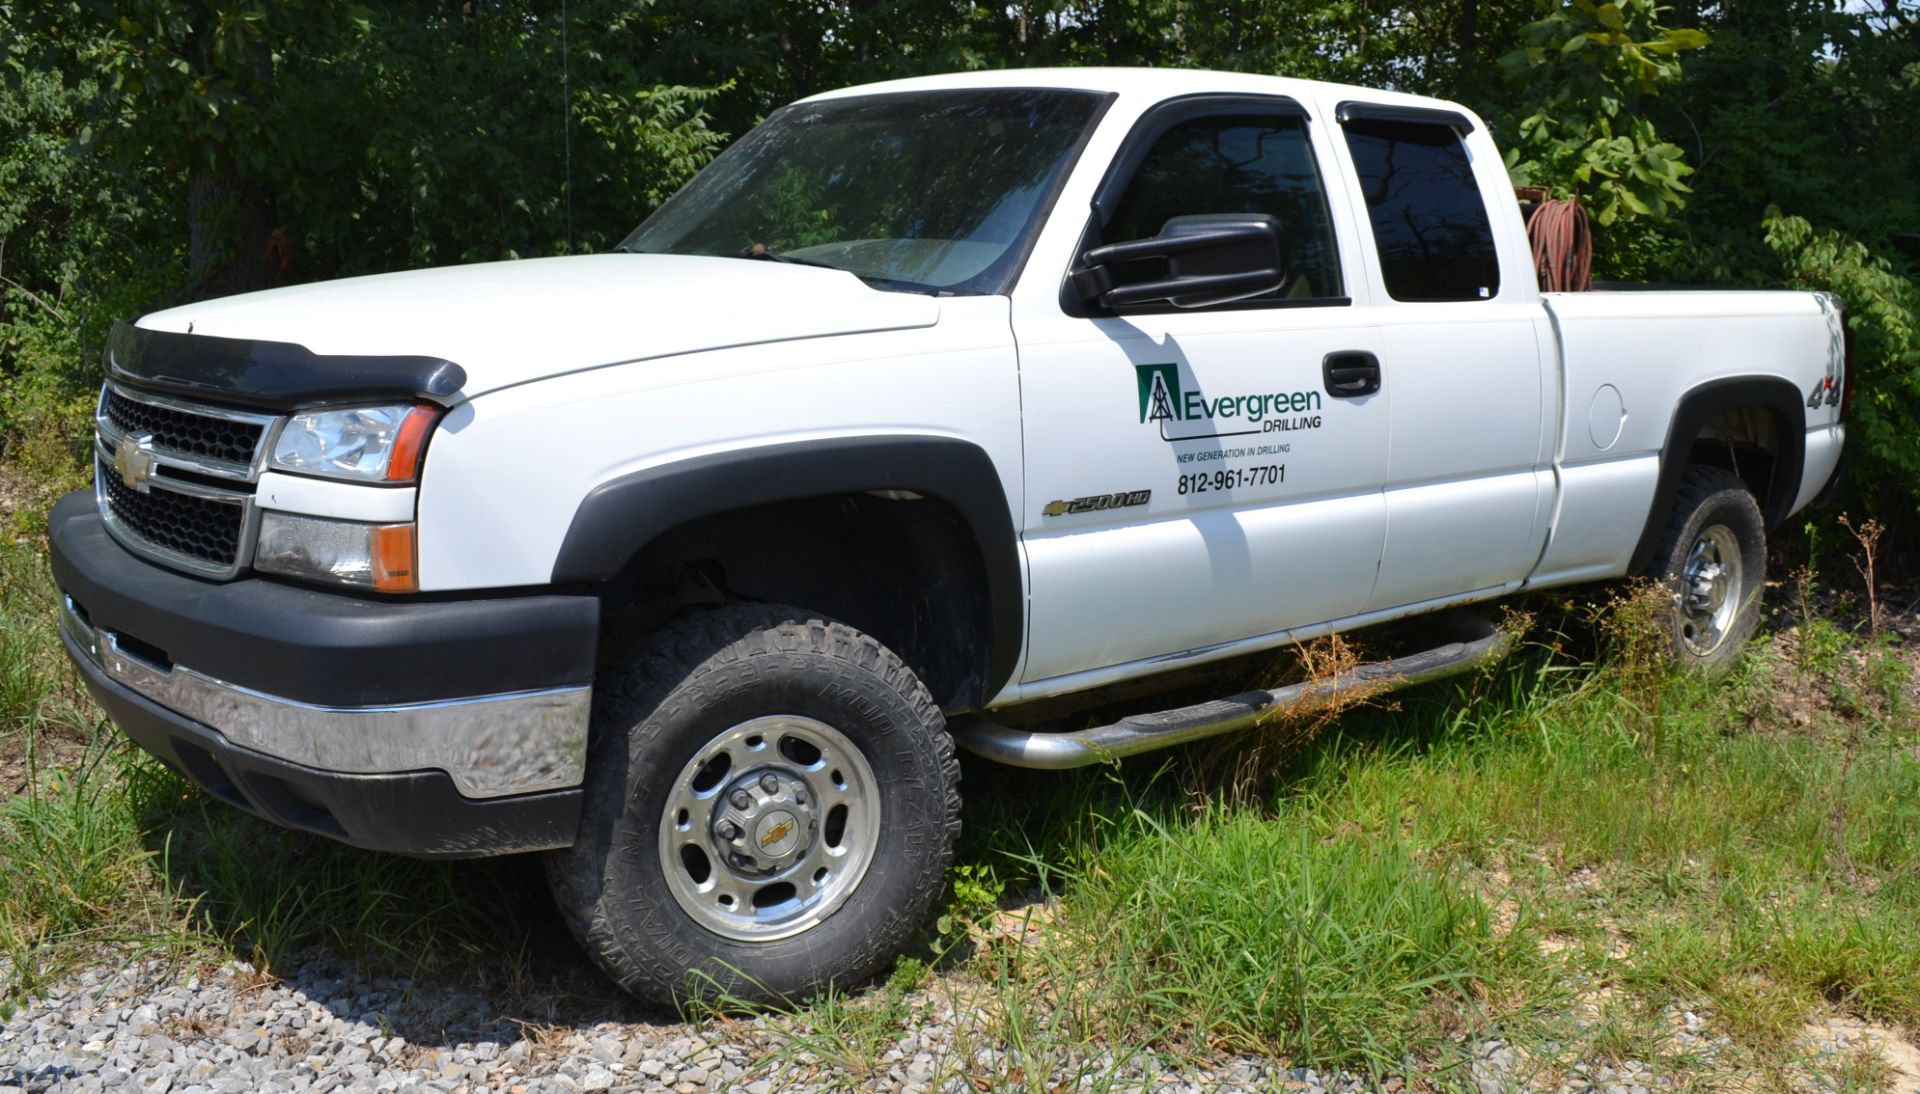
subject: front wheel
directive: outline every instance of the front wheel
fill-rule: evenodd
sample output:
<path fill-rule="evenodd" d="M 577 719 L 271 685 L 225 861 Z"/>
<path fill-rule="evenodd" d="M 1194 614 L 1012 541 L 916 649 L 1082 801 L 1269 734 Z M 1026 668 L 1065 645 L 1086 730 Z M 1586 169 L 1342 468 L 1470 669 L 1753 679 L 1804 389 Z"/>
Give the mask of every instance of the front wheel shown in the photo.
<path fill-rule="evenodd" d="M 549 857 L 549 874 L 557 901 L 578 938 L 600 966 L 632 994 L 663 1003 L 696 996 L 765 1000 L 809 994 L 831 983 L 854 984 L 878 972 L 908 941 L 940 894 L 959 822 L 958 767 L 943 717 L 915 675 L 885 646 L 849 627 L 789 609 L 749 606 L 709 611 L 658 633 L 623 669 L 606 675 L 596 697 L 582 825 L 576 846 Z"/>
<path fill-rule="evenodd" d="M 1758 627 L 1765 576 L 1765 526 L 1759 507 L 1745 483 L 1730 471 L 1710 466 L 1693 466 L 1685 470 L 1663 541 L 1655 554 L 1655 577 L 1666 585 L 1672 597 L 1669 624 L 1672 653 L 1682 665 L 1710 673 L 1729 666 Z"/>

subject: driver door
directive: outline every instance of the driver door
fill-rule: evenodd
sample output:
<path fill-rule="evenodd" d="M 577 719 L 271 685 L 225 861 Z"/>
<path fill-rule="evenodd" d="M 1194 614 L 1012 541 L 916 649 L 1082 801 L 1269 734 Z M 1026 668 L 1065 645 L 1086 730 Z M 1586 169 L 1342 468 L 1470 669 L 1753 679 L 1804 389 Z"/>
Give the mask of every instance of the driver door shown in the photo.
<path fill-rule="evenodd" d="M 1026 308 L 1017 313 L 1026 454 L 1024 538 L 1030 570 L 1031 626 L 1023 682 L 1045 691 L 1069 689 L 1068 677 L 1135 662 L 1225 655 L 1287 630 L 1357 614 L 1372 592 L 1383 548 L 1391 384 L 1363 393 L 1339 393 L 1326 381 L 1329 367 L 1380 360 L 1381 334 L 1358 321 L 1346 286 L 1365 283 L 1344 260 L 1335 225 L 1348 224 L 1343 195 L 1323 185 L 1320 164 L 1331 162 L 1299 106 L 1287 99 L 1239 96 L 1170 101 L 1143 117 L 1102 185 L 1085 247 L 1153 236 L 1175 215 L 1270 213 L 1281 223 L 1286 276 L 1279 288 L 1260 297 L 1193 310 L 1161 304 L 1107 312 L 1065 295 L 1058 310 Z M 1167 275 L 1150 265 L 1113 271 L 1120 283 Z"/>

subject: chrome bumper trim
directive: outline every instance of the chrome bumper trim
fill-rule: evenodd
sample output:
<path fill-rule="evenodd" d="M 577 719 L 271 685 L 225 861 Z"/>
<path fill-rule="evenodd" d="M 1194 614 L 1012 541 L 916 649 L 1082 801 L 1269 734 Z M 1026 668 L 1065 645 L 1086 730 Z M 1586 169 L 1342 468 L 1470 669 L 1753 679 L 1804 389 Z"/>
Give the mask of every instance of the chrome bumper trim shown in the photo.
<path fill-rule="evenodd" d="M 382 774 L 428 769 L 445 771 L 465 798 L 488 798 L 576 787 L 583 781 L 592 688 L 580 686 L 381 707 L 329 707 L 273 696 L 207 676 L 180 665 L 159 667 L 123 649 L 115 633 L 89 625 L 70 597 L 61 596 L 61 627 L 77 648 L 113 680 L 165 708 L 214 729 L 236 745 L 291 762 L 339 773 Z"/>

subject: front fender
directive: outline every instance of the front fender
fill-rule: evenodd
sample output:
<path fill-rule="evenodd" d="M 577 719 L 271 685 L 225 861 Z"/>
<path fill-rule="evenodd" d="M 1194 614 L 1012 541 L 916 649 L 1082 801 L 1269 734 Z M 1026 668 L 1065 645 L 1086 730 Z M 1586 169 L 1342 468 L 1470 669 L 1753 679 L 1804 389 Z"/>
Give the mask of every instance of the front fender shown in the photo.
<path fill-rule="evenodd" d="M 954 438 L 920 435 L 882 435 L 781 443 L 692 458 L 634 472 L 594 486 L 577 509 L 556 559 L 551 580 L 560 585 L 592 584 L 614 578 L 652 541 L 670 529 L 696 519 L 762 504 L 868 491 L 909 491 L 946 502 L 963 518 L 978 550 L 987 587 L 991 640 L 988 696 L 997 692 L 1012 675 L 1020 651 L 1024 620 L 1017 538 L 1010 508 L 991 457 L 980 446 Z"/>

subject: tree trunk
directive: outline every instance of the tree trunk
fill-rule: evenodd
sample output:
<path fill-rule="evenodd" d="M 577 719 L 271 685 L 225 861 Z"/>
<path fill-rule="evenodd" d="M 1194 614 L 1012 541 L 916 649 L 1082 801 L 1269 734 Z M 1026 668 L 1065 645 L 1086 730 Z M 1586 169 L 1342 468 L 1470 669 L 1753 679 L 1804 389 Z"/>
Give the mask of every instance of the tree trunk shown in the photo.
<path fill-rule="evenodd" d="M 183 294 L 189 301 L 268 288 L 283 281 L 290 259 L 285 237 L 275 238 L 276 217 L 272 189 L 243 177 L 235 161 L 235 149 L 224 141 L 205 141 L 193 150 L 188 180 L 189 278 Z M 272 52 L 264 36 L 249 41 L 233 67 L 248 76 L 246 96 L 257 111 L 261 106 L 259 89 L 271 83 L 273 69 Z M 218 72 L 217 44 L 218 28 L 210 16 L 198 23 L 185 51 L 203 72 Z"/>
<path fill-rule="evenodd" d="M 232 167 L 224 163 L 216 167 L 201 166 L 190 174 L 188 191 L 189 253 L 190 268 L 186 296 L 192 300 L 269 288 L 280 280 L 272 239 L 275 220 L 270 196 L 259 186 L 242 181 Z"/>

